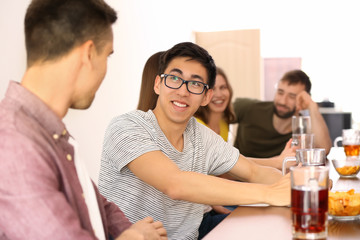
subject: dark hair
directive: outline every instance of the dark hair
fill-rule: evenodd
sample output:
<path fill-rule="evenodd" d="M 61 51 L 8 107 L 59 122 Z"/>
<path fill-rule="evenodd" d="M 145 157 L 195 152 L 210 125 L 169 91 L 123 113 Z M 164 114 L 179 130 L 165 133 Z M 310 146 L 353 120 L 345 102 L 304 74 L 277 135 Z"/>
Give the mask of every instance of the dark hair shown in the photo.
<path fill-rule="evenodd" d="M 311 87 L 311 83 L 310 79 L 307 75 L 306 73 L 301 70 L 296 69 L 285 73 L 283 77 L 282 77 L 280 81 L 287 82 L 288 82 L 289 85 L 294 85 L 299 83 L 304 85 L 305 87 L 306 93 L 307 91 L 310 95 Z"/>
<path fill-rule="evenodd" d="M 165 52 L 162 56 L 160 62 L 159 74 L 163 74 L 168 65 L 174 58 L 179 57 L 188 57 L 192 60 L 198 61 L 200 63 L 206 68 L 208 76 L 208 82 L 209 88 L 213 88 L 215 83 L 216 71 L 216 67 L 213 59 L 205 49 L 193 43 L 189 42 L 184 42 L 177 44 L 170 49 Z"/>
<path fill-rule="evenodd" d="M 156 76 L 158 75 L 160 58 L 164 51 L 162 51 L 154 54 L 148 59 L 144 66 L 142 77 L 142 81 L 141 86 L 139 100 L 137 108 L 138 110 L 147 111 L 150 109 L 153 110 L 156 106 L 157 101 L 158 97 L 154 90 L 154 84 Z"/>
<path fill-rule="evenodd" d="M 33 0 L 27 10 L 25 17 L 25 38 L 27 54 L 27 62 L 28 68 L 36 62 L 52 60 L 59 58 L 65 55 L 74 48 L 89 40 L 93 40 L 97 50 L 101 52 L 111 29 L 111 25 L 117 20 L 117 15 L 115 11 L 102 0 Z"/>
<path fill-rule="evenodd" d="M 221 75 L 225 80 L 227 86 L 230 92 L 229 101 L 223 113 L 223 119 L 229 124 L 235 121 L 235 115 L 232 104 L 232 100 L 233 92 L 232 88 L 224 71 L 220 67 L 216 67 L 217 75 Z M 193 115 L 197 118 L 201 119 L 204 123 L 208 124 L 209 120 L 209 114 L 210 110 L 208 106 L 208 105 L 204 106 L 200 106 L 196 113 Z"/>

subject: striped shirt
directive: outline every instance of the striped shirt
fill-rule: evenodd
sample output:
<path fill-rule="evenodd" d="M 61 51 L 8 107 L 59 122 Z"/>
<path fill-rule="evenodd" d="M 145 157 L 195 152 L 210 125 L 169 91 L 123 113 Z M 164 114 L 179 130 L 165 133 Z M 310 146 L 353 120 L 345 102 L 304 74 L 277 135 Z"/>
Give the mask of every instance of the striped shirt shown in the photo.
<path fill-rule="evenodd" d="M 161 130 L 156 118 L 152 111 L 144 112 L 138 110 L 113 118 L 106 131 L 103 147 L 99 180 L 99 190 L 110 201 L 116 203 L 133 223 L 147 216 L 151 216 L 157 221 L 161 221 L 166 229 L 169 239 L 197 239 L 199 226 L 202 221 L 205 205 L 178 200 L 173 200 L 163 193 L 139 179 L 127 168 L 127 164 L 145 153 L 153 151 L 161 151 L 183 171 L 191 171 L 204 174 L 219 175 L 229 171 L 235 164 L 240 156 L 238 150 L 225 142 L 221 137 L 205 126 L 197 122 L 195 118 L 191 118 L 184 133 L 184 148 L 181 153 L 173 147 Z"/>

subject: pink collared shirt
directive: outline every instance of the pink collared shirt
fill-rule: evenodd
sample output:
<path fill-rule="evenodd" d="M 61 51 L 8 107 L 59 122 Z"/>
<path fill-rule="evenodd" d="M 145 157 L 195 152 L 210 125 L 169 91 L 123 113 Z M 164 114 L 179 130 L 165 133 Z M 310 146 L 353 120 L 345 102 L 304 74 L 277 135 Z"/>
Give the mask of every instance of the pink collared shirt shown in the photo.
<path fill-rule="evenodd" d="M 2 232 L 10 239 L 95 239 L 88 212 L 82 193 L 82 189 L 77 176 L 74 161 L 74 148 L 68 143 L 69 135 L 62 121 L 38 98 L 19 84 L 11 81 L 5 97 L 0 104 L 0 238 Z M 131 225 L 129 221 L 118 207 L 101 196 L 94 185 L 106 236 L 111 235 L 116 237 Z"/>

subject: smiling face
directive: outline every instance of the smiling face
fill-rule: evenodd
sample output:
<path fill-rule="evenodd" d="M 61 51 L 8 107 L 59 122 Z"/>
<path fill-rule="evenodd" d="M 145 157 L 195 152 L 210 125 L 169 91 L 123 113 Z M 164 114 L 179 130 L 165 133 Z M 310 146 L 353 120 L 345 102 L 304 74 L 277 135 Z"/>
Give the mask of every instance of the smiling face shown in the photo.
<path fill-rule="evenodd" d="M 295 113 L 296 109 L 296 97 L 298 93 L 305 90 L 305 86 L 302 84 L 295 84 L 289 85 L 288 82 L 284 81 L 280 81 L 275 95 L 274 102 L 274 112 L 278 117 L 283 118 L 288 118 L 292 117 Z"/>
<path fill-rule="evenodd" d="M 171 89 L 164 85 L 164 80 L 157 76 L 154 87 L 155 93 L 159 95 L 157 104 L 154 113 L 158 119 L 159 123 L 164 122 L 168 123 L 184 124 L 186 125 L 189 120 L 200 106 L 205 106 L 209 101 L 212 95 L 212 90 L 205 91 L 199 95 L 193 94 L 188 91 L 185 83 L 178 89 Z M 177 57 L 170 62 L 164 72 L 165 74 L 169 74 L 177 76 L 185 80 L 192 80 L 207 83 L 207 70 L 198 62 L 186 57 Z"/>
<path fill-rule="evenodd" d="M 230 100 L 230 91 L 226 82 L 226 81 L 222 75 L 218 74 L 216 77 L 215 85 L 213 89 L 213 96 L 209 104 L 208 103 L 208 107 L 212 112 L 217 113 L 223 113 L 225 110 Z"/>

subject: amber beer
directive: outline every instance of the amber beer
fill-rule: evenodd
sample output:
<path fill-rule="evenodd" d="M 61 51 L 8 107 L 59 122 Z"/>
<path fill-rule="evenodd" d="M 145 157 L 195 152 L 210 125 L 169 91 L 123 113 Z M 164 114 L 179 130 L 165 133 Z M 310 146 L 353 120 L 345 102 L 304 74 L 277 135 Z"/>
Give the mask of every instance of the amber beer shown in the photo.
<path fill-rule="evenodd" d="M 309 187 L 298 187 L 300 186 L 291 189 L 291 207 L 293 223 L 293 231 L 298 233 L 301 232 L 305 234 L 314 234 L 328 231 L 327 230 L 328 204 L 328 188 L 321 188 L 318 190 L 312 192 Z M 312 208 L 310 203 L 315 199 L 317 200 L 317 204 L 314 204 L 315 208 Z"/>
<path fill-rule="evenodd" d="M 342 132 L 342 136 L 335 138 L 334 143 L 334 147 L 339 147 L 339 142 L 342 141 L 342 146 L 344 147 L 344 151 L 347 157 L 348 156 L 359 156 L 360 150 L 360 130 L 356 129 L 343 129 Z"/>
<path fill-rule="evenodd" d="M 328 197 L 329 175 L 329 167 L 317 166 L 305 166 L 299 167 L 295 166 L 290 168 L 291 186 L 291 201 L 292 223 L 292 231 L 293 239 L 325 239 L 327 236 L 328 212 Z"/>
<path fill-rule="evenodd" d="M 345 145 L 344 143 L 344 149 L 346 156 L 359 156 L 360 152 L 360 145 Z"/>

